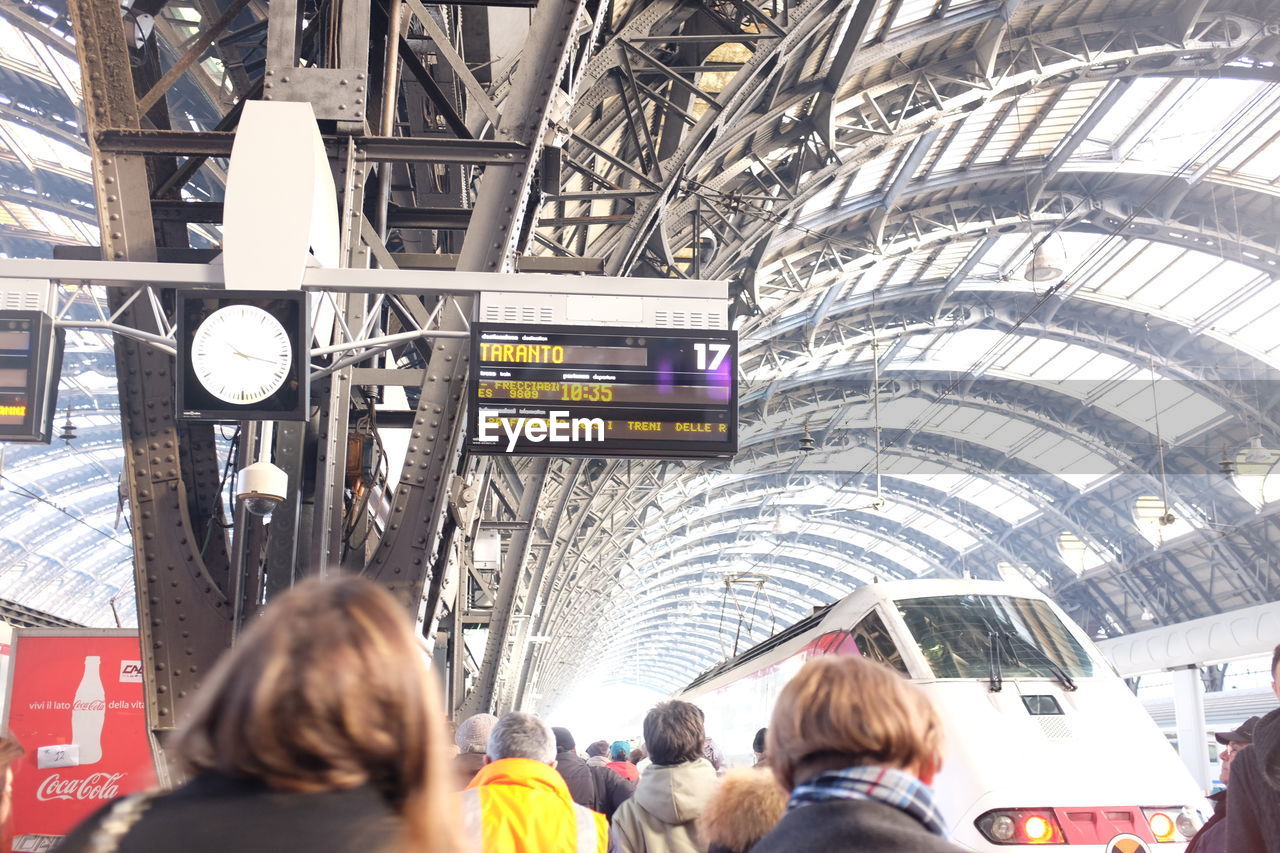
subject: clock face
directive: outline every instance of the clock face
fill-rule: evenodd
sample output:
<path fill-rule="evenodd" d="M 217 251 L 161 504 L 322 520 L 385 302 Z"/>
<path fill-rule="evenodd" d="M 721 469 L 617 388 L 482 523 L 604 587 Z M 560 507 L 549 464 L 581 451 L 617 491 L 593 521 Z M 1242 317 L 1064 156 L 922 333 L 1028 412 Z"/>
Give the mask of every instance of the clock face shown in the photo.
<path fill-rule="evenodd" d="M 259 403 L 274 394 L 289 376 L 293 360 L 292 346 L 286 330 L 276 318 L 263 309 L 249 305 L 231 305 L 214 311 L 198 327 L 191 341 L 191 364 L 197 379 L 211 394 L 226 402 L 239 405 Z"/>

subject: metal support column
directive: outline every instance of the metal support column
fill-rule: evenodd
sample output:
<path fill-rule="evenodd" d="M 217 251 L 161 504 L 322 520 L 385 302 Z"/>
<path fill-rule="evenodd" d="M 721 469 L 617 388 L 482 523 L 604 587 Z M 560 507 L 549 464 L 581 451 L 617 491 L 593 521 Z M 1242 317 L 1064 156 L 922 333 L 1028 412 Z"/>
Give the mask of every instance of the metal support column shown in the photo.
<path fill-rule="evenodd" d="M 1197 666 L 1189 666 L 1173 670 L 1175 712 L 1179 755 L 1203 791 L 1208 790 L 1211 779 L 1206 740 L 1207 727 L 1204 704 L 1204 686 Z"/>
<path fill-rule="evenodd" d="M 507 641 L 530 540 L 531 531 L 549 462 L 548 457 L 537 457 L 525 469 L 524 488 L 520 498 L 516 516 L 517 527 L 512 530 L 503 559 L 497 599 L 494 604 L 480 675 L 475 686 L 464 707 L 464 716 L 491 710 L 495 704 L 495 690 L 500 669 L 507 660 Z"/>

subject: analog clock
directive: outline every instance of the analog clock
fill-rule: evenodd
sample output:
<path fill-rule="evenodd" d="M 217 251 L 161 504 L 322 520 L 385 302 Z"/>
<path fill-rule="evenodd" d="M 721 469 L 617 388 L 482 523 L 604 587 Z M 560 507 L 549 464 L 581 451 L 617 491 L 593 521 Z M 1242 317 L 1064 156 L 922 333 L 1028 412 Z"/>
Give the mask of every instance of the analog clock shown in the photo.
<path fill-rule="evenodd" d="M 308 418 L 311 328 L 307 294 L 299 291 L 211 291 L 179 290 L 176 303 L 176 414 L 181 419 L 224 421 L 302 421 Z"/>
<path fill-rule="evenodd" d="M 215 310 L 198 327 L 191 341 L 191 361 L 196 378 L 215 397 L 229 403 L 241 405 L 260 403 L 277 391 L 289 376 L 293 358 L 291 340 L 283 325 L 267 311 L 254 305 L 236 304 Z"/>

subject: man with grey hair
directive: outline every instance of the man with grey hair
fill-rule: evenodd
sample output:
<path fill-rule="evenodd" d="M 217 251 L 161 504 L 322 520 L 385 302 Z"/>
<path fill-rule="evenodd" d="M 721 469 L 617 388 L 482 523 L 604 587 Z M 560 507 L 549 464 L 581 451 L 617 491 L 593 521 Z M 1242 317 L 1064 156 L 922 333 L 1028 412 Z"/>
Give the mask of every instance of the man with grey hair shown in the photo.
<path fill-rule="evenodd" d="M 551 729 L 535 714 L 511 711 L 499 718 L 489 735 L 483 766 L 463 792 L 463 815 L 469 851 L 575 851 L 579 853 L 606 853 L 609 827 L 604 816 L 574 803 L 561 776 L 556 771 L 556 739 Z"/>

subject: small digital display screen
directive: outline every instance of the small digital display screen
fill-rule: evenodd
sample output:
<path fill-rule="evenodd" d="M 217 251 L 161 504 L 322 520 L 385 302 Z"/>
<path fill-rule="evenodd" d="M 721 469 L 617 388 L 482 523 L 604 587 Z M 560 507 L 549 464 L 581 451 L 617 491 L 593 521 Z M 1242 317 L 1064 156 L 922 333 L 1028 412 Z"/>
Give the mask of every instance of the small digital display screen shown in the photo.
<path fill-rule="evenodd" d="M 648 329 L 475 323 L 473 329 L 467 446 L 470 452 L 599 456 L 696 457 L 732 456 L 737 446 L 737 333 L 727 330 Z"/>
<path fill-rule="evenodd" d="M 50 437 L 53 409 L 56 403 L 57 385 L 60 362 L 57 332 L 49 315 L 33 311 L 0 311 L 0 441 L 29 442 L 47 442 Z"/>

